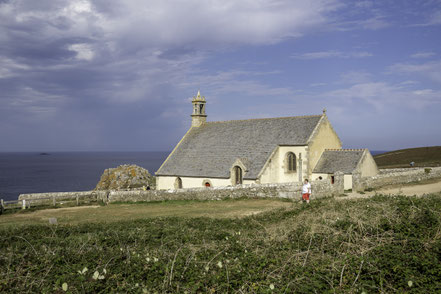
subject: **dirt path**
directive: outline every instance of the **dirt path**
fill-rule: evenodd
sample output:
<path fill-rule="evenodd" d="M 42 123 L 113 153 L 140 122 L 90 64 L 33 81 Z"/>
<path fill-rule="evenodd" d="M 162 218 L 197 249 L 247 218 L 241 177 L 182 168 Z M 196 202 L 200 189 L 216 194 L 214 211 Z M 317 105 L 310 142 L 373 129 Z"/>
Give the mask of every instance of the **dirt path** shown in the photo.
<path fill-rule="evenodd" d="M 417 185 L 413 185 L 405 186 L 398 188 L 388 188 L 382 189 L 375 191 L 369 192 L 365 192 L 365 194 L 361 194 L 356 192 L 350 193 L 346 197 L 336 198 L 340 200 L 346 199 L 350 199 L 365 198 L 370 197 L 376 194 L 390 195 L 421 196 L 425 194 L 428 194 L 441 192 L 441 181 L 437 182 L 428 184 Z"/>

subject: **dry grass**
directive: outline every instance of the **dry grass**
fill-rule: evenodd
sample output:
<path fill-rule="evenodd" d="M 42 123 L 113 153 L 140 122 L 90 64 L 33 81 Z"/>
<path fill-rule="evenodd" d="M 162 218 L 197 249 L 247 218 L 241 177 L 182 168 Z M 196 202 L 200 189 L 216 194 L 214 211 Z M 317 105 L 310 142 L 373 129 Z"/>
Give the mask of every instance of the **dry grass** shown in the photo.
<path fill-rule="evenodd" d="M 4 215 L 0 217 L 0 226 L 12 225 L 39 224 L 47 224 L 49 218 L 57 218 L 58 223 L 63 224 L 76 224 L 96 222 L 115 222 L 124 220 L 134 220 L 148 218 L 173 216 L 180 217 L 200 217 L 223 218 L 234 218 L 247 216 L 257 214 L 274 209 L 285 208 L 292 206 L 291 202 L 277 200 L 261 199 L 244 199 L 242 200 L 212 201 L 177 201 L 146 203 L 118 204 L 112 204 L 105 206 L 86 206 L 52 209 L 39 210 L 31 212 L 23 212 Z"/>

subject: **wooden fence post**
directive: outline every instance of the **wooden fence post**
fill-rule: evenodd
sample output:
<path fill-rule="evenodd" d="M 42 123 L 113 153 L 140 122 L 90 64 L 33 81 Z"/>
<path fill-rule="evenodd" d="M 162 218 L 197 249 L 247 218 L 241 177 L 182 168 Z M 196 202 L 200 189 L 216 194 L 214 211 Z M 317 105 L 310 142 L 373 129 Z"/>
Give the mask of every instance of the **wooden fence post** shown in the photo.
<path fill-rule="evenodd" d="M 1 210 L 2 208 L 4 211 L 5 206 L 4 205 L 4 201 L 2 198 L 0 201 Z"/>
<path fill-rule="evenodd" d="M 56 199 L 54 195 L 53 198 L 53 206 L 56 206 Z"/>
<path fill-rule="evenodd" d="M 23 210 L 26 209 L 26 201 L 24 198 L 22 201 L 22 208 Z"/>
<path fill-rule="evenodd" d="M 76 195 L 76 203 L 78 207 L 79 205 L 79 197 L 80 196 Z"/>

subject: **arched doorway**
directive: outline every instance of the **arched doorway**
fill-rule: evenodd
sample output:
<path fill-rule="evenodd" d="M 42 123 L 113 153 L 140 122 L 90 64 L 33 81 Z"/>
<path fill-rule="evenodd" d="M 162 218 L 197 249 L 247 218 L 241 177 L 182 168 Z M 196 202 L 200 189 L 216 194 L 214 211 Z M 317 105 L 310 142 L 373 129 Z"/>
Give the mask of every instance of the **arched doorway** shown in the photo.
<path fill-rule="evenodd" d="M 243 172 L 241 167 L 237 166 L 236 165 L 233 169 L 234 177 L 234 184 L 237 185 L 241 185 L 243 182 Z"/>
<path fill-rule="evenodd" d="M 182 189 L 183 185 L 182 187 L 182 179 L 179 177 L 177 177 L 174 184 L 174 188 L 177 189 Z"/>

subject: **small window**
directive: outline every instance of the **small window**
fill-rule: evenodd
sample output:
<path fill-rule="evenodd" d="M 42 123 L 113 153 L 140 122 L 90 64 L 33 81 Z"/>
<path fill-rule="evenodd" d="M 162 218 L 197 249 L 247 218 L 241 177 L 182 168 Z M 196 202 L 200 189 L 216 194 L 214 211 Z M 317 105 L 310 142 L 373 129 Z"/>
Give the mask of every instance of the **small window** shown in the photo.
<path fill-rule="evenodd" d="M 333 176 L 331 176 L 331 184 L 334 184 L 335 180 L 335 177 Z"/>
<path fill-rule="evenodd" d="M 235 185 L 239 185 L 243 183 L 243 175 L 242 170 L 239 166 L 235 166 L 233 169 L 234 175 L 234 181 Z"/>
<path fill-rule="evenodd" d="M 211 184 L 209 182 L 205 182 L 205 187 L 211 187 Z"/>
<path fill-rule="evenodd" d="M 174 188 L 177 189 L 182 189 L 183 185 L 182 187 L 182 179 L 179 177 L 177 177 L 175 181 Z"/>
<path fill-rule="evenodd" d="M 286 170 L 289 172 L 295 172 L 296 170 L 296 157 L 294 153 L 290 152 L 286 154 Z"/>
<path fill-rule="evenodd" d="M 321 180 L 323 179 L 322 176 L 319 176 L 318 179 Z"/>

